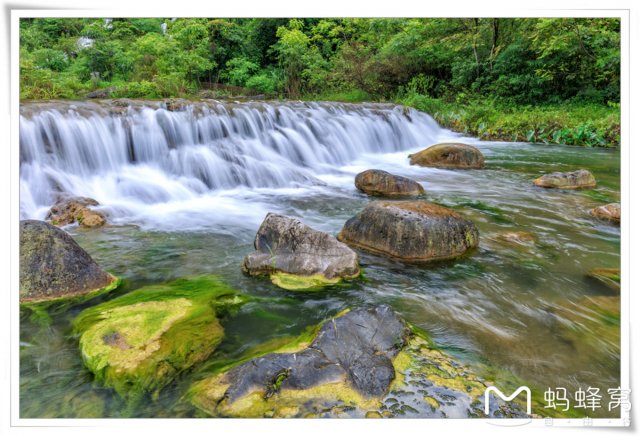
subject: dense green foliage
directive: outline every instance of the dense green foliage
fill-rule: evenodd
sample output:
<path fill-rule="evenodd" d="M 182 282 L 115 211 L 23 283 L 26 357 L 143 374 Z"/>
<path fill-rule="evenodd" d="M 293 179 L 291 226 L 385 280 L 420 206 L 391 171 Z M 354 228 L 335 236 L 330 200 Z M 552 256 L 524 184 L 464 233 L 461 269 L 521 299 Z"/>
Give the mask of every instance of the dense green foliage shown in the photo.
<path fill-rule="evenodd" d="M 275 98 L 313 98 L 386 101 L 400 101 L 425 109 L 438 106 L 439 120 L 456 129 L 460 123 L 471 133 L 494 137 L 501 137 L 594 145 L 615 144 L 620 122 L 617 107 L 620 97 L 620 21 L 612 18 L 509 18 L 343 19 L 204 19 L 112 19 L 41 18 L 21 20 L 21 97 L 25 99 L 81 98 L 94 89 L 111 88 L 111 97 L 152 98 L 200 95 L 210 97 L 263 94 Z M 498 108 L 514 113 L 504 125 L 482 118 L 480 111 L 497 114 Z M 536 116 L 545 127 L 537 127 L 524 121 L 528 113 Z M 567 107 L 579 111 L 568 115 Z M 549 128 L 546 119 L 555 124 Z M 521 107 L 529 107 L 523 115 Z"/>

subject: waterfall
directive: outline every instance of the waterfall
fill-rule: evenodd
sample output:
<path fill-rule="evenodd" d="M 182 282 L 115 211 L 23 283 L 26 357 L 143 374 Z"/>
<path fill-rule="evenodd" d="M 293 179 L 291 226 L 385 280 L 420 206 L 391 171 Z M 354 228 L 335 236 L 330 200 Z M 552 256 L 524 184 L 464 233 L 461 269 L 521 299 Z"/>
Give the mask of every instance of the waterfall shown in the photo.
<path fill-rule="evenodd" d="M 328 183 L 322 177 L 344 173 L 344 168 L 363 156 L 380 155 L 425 147 L 438 141 L 444 132 L 428 114 L 399 106 L 379 104 L 361 104 L 286 102 L 260 102 L 228 103 L 212 102 L 188 104 L 179 110 L 168 110 L 163 102 L 102 102 L 79 102 L 25 103 L 21 106 L 20 129 L 20 176 L 21 218 L 43 219 L 48 209 L 61 194 L 91 197 L 99 201 L 113 217 L 122 222 L 140 222 L 141 207 L 154 214 L 170 213 L 186 208 L 198 208 L 199 200 L 215 197 L 219 200 L 226 192 L 247 193 L 263 189 L 291 189 L 318 186 Z"/>

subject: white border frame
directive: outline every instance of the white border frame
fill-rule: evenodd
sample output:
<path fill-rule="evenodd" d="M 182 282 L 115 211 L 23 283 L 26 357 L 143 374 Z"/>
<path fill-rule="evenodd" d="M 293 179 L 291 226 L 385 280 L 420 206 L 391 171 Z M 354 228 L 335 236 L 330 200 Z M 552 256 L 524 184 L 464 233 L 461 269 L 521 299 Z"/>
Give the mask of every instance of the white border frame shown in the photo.
<path fill-rule="evenodd" d="M 630 201 L 631 171 L 632 159 L 631 132 L 630 72 L 634 59 L 630 59 L 631 23 L 637 29 L 637 17 L 630 7 L 632 1 L 608 1 L 607 7 L 617 6 L 621 9 L 548 9 L 573 2 L 563 0 L 538 2 L 543 9 L 517 9 L 507 2 L 503 9 L 446 6 L 393 4 L 382 9 L 368 6 L 365 10 L 354 4 L 330 0 L 301 11 L 300 4 L 278 5 L 254 5 L 239 13 L 239 5 L 217 5 L 212 9 L 195 6 L 191 13 L 176 13 L 177 8 L 150 6 L 146 10 L 117 1 L 117 6 L 125 6 L 120 9 L 24 9 L 11 11 L 11 103 L 10 192 L 11 200 L 10 227 L 11 233 L 10 290 L 19 288 L 18 254 L 19 228 L 19 142 L 18 138 L 19 108 L 19 19 L 26 17 L 203 17 L 334 16 L 391 17 L 415 16 L 444 17 L 616 17 L 621 19 L 621 193 L 622 208 L 621 249 L 622 288 L 621 299 L 621 388 L 630 390 L 630 286 L 636 274 L 631 268 L 631 227 L 632 205 Z M 27 419 L 19 417 L 19 300 L 17 292 L 11 292 L 9 309 L 11 357 L 10 364 L 11 397 L 10 402 L 10 423 L 12 431 L 21 428 L 55 428 L 69 432 L 72 427 L 91 427 L 109 430 L 125 428 L 138 431 L 147 428 L 173 434 L 183 431 L 184 424 L 197 431 L 258 431 L 282 429 L 283 421 L 235 419 L 230 420 L 186 419 Z M 404 430 L 407 423 L 413 423 L 410 427 L 428 425 L 428 432 L 467 428 L 478 430 L 480 422 L 496 425 L 545 427 L 545 419 L 503 421 L 473 418 L 475 419 L 388 420 L 376 421 L 373 429 L 373 420 L 312 420 L 310 426 L 303 420 L 286 421 L 288 430 L 307 432 L 315 428 L 324 434 L 332 429 L 347 431 L 355 428 L 384 432 Z M 627 410 L 620 419 L 592 419 L 593 426 L 625 426 L 625 418 L 631 418 Z M 554 419 L 554 427 L 584 427 L 583 419 Z M 599 6 L 599 2 L 583 2 L 579 6 Z M 332 10 L 341 12 L 337 14 L 325 14 L 329 4 Z M 87 6 L 80 1 L 75 1 L 75 7 Z"/>

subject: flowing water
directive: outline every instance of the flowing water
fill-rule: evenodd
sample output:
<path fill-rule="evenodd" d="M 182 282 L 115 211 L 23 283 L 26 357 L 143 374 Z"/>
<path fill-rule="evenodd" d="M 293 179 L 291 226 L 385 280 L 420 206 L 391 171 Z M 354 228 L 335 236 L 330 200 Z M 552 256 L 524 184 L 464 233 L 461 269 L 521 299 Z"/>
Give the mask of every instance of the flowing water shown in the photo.
<path fill-rule="evenodd" d="M 52 314 L 52 322 L 44 327 L 23 314 L 21 321 L 21 417 L 130 416 L 192 416 L 193 410 L 178 400 L 191 381 L 202 377 L 212 362 L 237 357 L 251 347 L 277 337 L 296 334 L 347 307 L 384 302 L 393 306 L 403 317 L 429 332 L 437 343 L 466 365 L 497 374 L 519 377 L 536 390 L 564 387 L 571 393 L 579 388 L 598 387 L 603 394 L 603 408 L 591 416 L 618 416 L 606 412 L 607 389 L 620 386 L 619 323 L 615 318 L 602 327 L 596 308 L 603 302 L 620 304 L 605 287 L 585 276 L 594 267 L 620 267 L 620 229 L 593 220 L 588 213 L 591 208 L 620 199 L 620 154 L 614 150 L 478 141 L 440 128 L 429 115 L 393 105 L 285 102 L 201 103 L 170 112 L 159 102 L 101 103 L 51 102 L 22 104 L 20 124 L 20 218 L 43 219 L 60 192 L 97 199 L 112 225 L 98 230 L 66 228 L 103 268 L 125 279 L 124 286 L 104 300 L 144 285 L 190 275 L 216 274 L 241 292 L 266 298 L 263 303 L 250 303 L 225 325 L 226 340 L 208 361 L 163 391 L 158 400 L 146 402 L 131 412 L 111 391 L 93 383 L 91 374 L 83 368 L 76 339 L 69 335 L 69 323 L 83 306 Z M 425 186 L 427 199 L 453 208 L 474 221 L 481 232 L 480 247 L 470 256 L 456 262 L 417 267 L 365 254 L 360 255 L 366 279 L 317 293 L 295 294 L 281 290 L 266 280 L 243 276 L 239 266 L 243 256 L 252 250 L 254 234 L 269 210 L 298 218 L 314 228 L 334 234 L 370 200 L 353 186 L 354 174 L 373 167 L 413 178 Z M 444 140 L 460 140 L 478 147 L 486 157 L 486 170 L 450 171 L 409 166 L 407 154 Z M 560 191 L 535 188 L 530 181 L 543 172 L 589 168 L 599 181 L 596 190 Z M 518 231 L 534 235 L 534 243 L 506 244 L 498 235 Z"/>

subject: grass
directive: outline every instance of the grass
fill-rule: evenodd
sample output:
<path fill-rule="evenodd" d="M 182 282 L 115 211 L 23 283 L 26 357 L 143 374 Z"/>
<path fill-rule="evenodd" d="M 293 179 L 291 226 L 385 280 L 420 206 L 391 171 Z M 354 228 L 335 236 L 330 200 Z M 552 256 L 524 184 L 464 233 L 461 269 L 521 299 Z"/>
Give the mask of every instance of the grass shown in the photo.
<path fill-rule="evenodd" d="M 620 110 L 618 104 L 603 105 L 569 102 L 560 104 L 536 106 L 511 104 L 489 100 L 472 100 L 462 103 L 454 103 L 418 94 L 412 94 L 399 98 L 397 102 L 430 114 L 441 125 L 452 130 L 487 140 L 518 141 L 540 143 L 575 145 L 591 147 L 617 147 L 620 143 Z"/>

